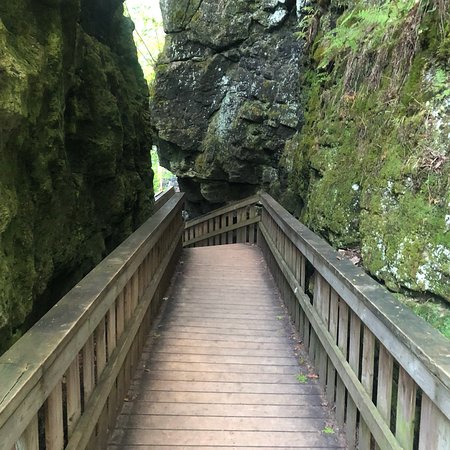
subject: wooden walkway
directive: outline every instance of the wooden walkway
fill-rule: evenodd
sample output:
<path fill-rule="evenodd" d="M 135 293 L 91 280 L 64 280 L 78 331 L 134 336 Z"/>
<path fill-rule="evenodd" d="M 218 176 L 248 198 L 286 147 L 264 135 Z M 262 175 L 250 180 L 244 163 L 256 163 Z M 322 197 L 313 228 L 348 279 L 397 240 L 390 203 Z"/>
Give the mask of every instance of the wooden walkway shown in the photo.
<path fill-rule="evenodd" d="M 323 432 L 330 421 L 319 387 L 314 381 L 299 382 L 296 375 L 307 372 L 307 368 L 299 366 L 276 289 L 258 247 L 241 244 L 185 249 L 163 319 L 144 351 L 143 358 L 109 444 L 108 450 L 133 450 L 183 448 L 206 450 L 264 448 L 304 449 L 333 448 L 345 448 L 338 436 Z"/>

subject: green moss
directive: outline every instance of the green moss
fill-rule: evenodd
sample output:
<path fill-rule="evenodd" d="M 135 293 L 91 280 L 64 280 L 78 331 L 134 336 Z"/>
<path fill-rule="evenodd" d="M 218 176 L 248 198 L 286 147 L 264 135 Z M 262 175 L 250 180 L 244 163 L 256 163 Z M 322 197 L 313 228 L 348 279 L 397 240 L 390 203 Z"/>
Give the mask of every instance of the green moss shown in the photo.
<path fill-rule="evenodd" d="M 288 185 L 304 206 L 299 215 L 310 227 L 324 236 L 335 246 L 361 246 L 365 268 L 395 290 L 405 287 L 420 292 L 431 292 L 450 301 L 450 231 L 448 226 L 450 181 L 450 163 L 446 156 L 446 127 L 438 123 L 437 116 L 444 125 L 450 114 L 445 108 L 449 71 L 436 58 L 438 48 L 445 54 L 448 43 L 448 24 L 443 34 L 439 29 L 437 12 L 425 5 L 422 13 L 412 1 L 401 11 L 390 14 L 391 20 L 383 13 L 397 6 L 387 0 L 380 4 L 361 7 L 361 2 L 345 11 L 332 30 L 333 19 L 322 17 L 322 26 L 312 47 L 315 68 L 303 76 L 307 94 L 305 125 L 296 139 L 285 149 L 293 165 Z M 415 32 L 422 43 L 413 56 L 403 44 Z M 364 31 L 370 23 L 375 32 L 368 35 Z M 413 21 L 419 21 L 417 28 L 411 28 Z"/>

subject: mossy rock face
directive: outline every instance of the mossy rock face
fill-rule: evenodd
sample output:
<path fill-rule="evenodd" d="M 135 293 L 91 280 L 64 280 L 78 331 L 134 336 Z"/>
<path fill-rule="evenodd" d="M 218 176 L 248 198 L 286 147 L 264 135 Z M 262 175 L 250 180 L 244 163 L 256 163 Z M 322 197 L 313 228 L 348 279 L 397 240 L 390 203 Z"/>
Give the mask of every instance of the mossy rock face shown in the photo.
<path fill-rule="evenodd" d="M 282 161 L 290 175 L 289 188 L 301 206 L 298 215 L 308 226 L 324 236 L 336 247 L 360 247 L 366 269 L 393 290 L 430 293 L 450 301 L 450 156 L 448 144 L 450 129 L 450 73 L 448 56 L 449 20 L 442 22 L 438 12 L 426 3 L 404 2 L 399 10 L 396 3 L 386 0 L 374 6 L 359 1 L 343 11 L 339 3 L 331 1 L 328 11 L 323 11 L 315 41 L 309 43 L 314 65 L 302 76 L 307 100 L 304 128 L 286 146 Z M 304 25 L 314 24 L 305 17 Z M 407 46 L 406 42 L 416 42 L 415 46 Z M 391 17 L 387 23 L 382 17 Z"/>
<path fill-rule="evenodd" d="M 165 0 L 162 7 L 166 31 L 169 31 L 164 52 L 159 61 L 151 104 L 153 122 L 163 164 L 179 177 L 181 184 L 185 187 L 191 216 L 207 211 L 223 203 L 241 198 L 262 189 L 275 192 L 285 181 L 284 170 L 279 171 L 279 161 L 285 143 L 297 130 L 302 118 L 298 69 L 302 56 L 301 43 L 295 35 L 298 21 L 293 1 L 204 0 L 200 2 L 189 2 Z"/>
<path fill-rule="evenodd" d="M 129 19 L 124 18 L 121 2 L 82 1 L 68 0 L 60 8 L 60 2 L 48 1 L 17 0 L 0 4 L 0 321 L 0 353 L 6 347 L 147 217 L 151 210 L 151 171 L 148 153 L 151 144 L 148 131 L 148 92 L 137 59 Z"/>

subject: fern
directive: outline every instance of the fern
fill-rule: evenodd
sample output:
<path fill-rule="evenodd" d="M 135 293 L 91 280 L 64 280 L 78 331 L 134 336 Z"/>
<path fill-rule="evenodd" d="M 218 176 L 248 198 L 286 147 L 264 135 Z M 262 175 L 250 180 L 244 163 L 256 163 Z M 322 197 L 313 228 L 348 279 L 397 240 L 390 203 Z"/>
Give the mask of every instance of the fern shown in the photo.
<path fill-rule="evenodd" d="M 350 51 L 354 52 L 365 46 L 366 50 L 370 50 L 380 46 L 388 29 L 393 30 L 399 26 L 404 18 L 414 6 L 416 0 L 400 0 L 397 2 L 386 0 L 380 5 L 372 5 L 360 4 L 359 9 L 353 9 L 350 13 L 345 13 L 335 28 L 324 35 L 318 44 L 324 49 L 323 58 L 318 68 L 325 68 L 331 61 L 339 56 L 344 56 Z"/>

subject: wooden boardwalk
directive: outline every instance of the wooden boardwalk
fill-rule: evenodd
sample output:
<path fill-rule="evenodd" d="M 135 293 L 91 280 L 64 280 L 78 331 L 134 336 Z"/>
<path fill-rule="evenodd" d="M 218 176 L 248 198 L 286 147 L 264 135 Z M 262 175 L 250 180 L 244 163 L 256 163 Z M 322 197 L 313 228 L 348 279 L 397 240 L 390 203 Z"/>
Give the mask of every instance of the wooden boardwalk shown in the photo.
<path fill-rule="evenodd" d="M 284 317 L 276 289 L 266 267 L 260 249 L 254 246 L 236 244 L 223 246 L 186 249 L 172 288 L 163 320 L 144 351 L 143 358 L 109 444 L 108 450 L 132 450 L 186 448 L 205 450 L 265 448 L 304 449 L 345 448 L 337 436 L 323 431 L 330 421 L 319 387 L 313 380 L 302 384 L 297 379 L 298 374 L 307 373 L 307 369 L 298 365 Z"/>

